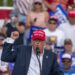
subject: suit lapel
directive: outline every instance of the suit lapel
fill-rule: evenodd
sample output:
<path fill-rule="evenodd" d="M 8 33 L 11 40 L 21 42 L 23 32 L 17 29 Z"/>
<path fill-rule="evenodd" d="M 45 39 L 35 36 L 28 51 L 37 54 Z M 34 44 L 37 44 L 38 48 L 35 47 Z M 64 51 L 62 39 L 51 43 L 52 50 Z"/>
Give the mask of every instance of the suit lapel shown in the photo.
<path fill-rule="evenodd" d="M 49 75 L 46 73 L 49 73 L 51 64 L 52 64 L 52 61 L 49 60 L 53 58 L 50 56 L 50 51 L 46 50 L 45 49 L 44 53 L 42 66 L 42 70 L 41 75 Z"/>

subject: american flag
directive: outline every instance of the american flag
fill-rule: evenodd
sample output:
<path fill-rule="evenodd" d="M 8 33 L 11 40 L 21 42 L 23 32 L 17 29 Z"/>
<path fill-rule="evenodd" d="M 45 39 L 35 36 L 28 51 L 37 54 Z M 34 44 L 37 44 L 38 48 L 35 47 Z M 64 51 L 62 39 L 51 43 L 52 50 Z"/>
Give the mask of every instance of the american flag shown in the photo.
<path fill-rule="evenodd" d="M 27 14 L 31 9 L 32 5 L 34 1 L 35 0 L 14 0 L 14 5 L 15 5 L 17 9 L 20 14 L 27 15 Z"/>
<path fill-rule="evenodd" d="M 44 1 L 42 0 L 12 0 L 14 1 L 14 5 L 15 5 L 19 13 L 24 14 L 22 15 L 27 15 L 27 14 L 32 8 L 33 3 L 37 1 Z"/>

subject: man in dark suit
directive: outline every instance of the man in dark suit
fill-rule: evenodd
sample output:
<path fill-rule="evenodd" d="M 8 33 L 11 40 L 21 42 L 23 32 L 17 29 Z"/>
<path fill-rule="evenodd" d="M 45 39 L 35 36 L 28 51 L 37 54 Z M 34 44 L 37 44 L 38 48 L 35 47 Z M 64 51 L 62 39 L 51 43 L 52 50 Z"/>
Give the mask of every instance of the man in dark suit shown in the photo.
<path fill-rule="evenodd" d="M 16 47 L 14 48 L 12 43 L 15 41 L 13 40 L 18 38 L 18 36 L 15 36 L 19 33 L 14 32 L 11 34 L 11 38 L 7 38 L 5 41 L 3 51 L 1 60 L 2 59 L 4 61 L 11 62 L 15 62 L 14 70 L 13 71 L 12 75 L 63 75 L 63 73 L 59 67 L 58 63 L 57 62 L 57 58 L 56 54 L 52 53 L 50 50 L 46 50 L 45 47 L 45 36 L 46 38 L 44 31 L 40 30 L 36 30 L 38 31 L 34 31 L 32 35 L 32 46 L 22 46 Z"/>

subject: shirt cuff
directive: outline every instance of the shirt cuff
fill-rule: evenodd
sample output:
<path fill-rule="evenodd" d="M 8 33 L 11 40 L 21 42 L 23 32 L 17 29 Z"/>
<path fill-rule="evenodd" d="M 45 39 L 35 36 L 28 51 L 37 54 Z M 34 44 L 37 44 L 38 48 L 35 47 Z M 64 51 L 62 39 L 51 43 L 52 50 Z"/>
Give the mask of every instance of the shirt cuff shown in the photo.
<path fill-rule="evenodd" d="M 11 38 L 7 38 L 2 42 L 5 43 L 5 42 L 8 43 L 13 44 L 15 40 Z"/>

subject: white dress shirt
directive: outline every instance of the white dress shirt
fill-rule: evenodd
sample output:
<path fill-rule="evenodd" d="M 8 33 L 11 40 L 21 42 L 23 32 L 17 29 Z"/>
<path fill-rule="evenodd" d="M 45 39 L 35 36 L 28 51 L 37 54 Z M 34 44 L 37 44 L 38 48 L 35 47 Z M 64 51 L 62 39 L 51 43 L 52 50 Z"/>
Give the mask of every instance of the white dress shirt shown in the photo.
<path fill-rule="evenodd" d="M 40 75 L 40 68 L 38 60 L 36 55 L 33 50 L 32 48 L 32 53 L 30 63 L 27 75 Z M 41 66 L 42 68 L 42 63 L 43 55 L 42 53 L 39 58 Z"/>

